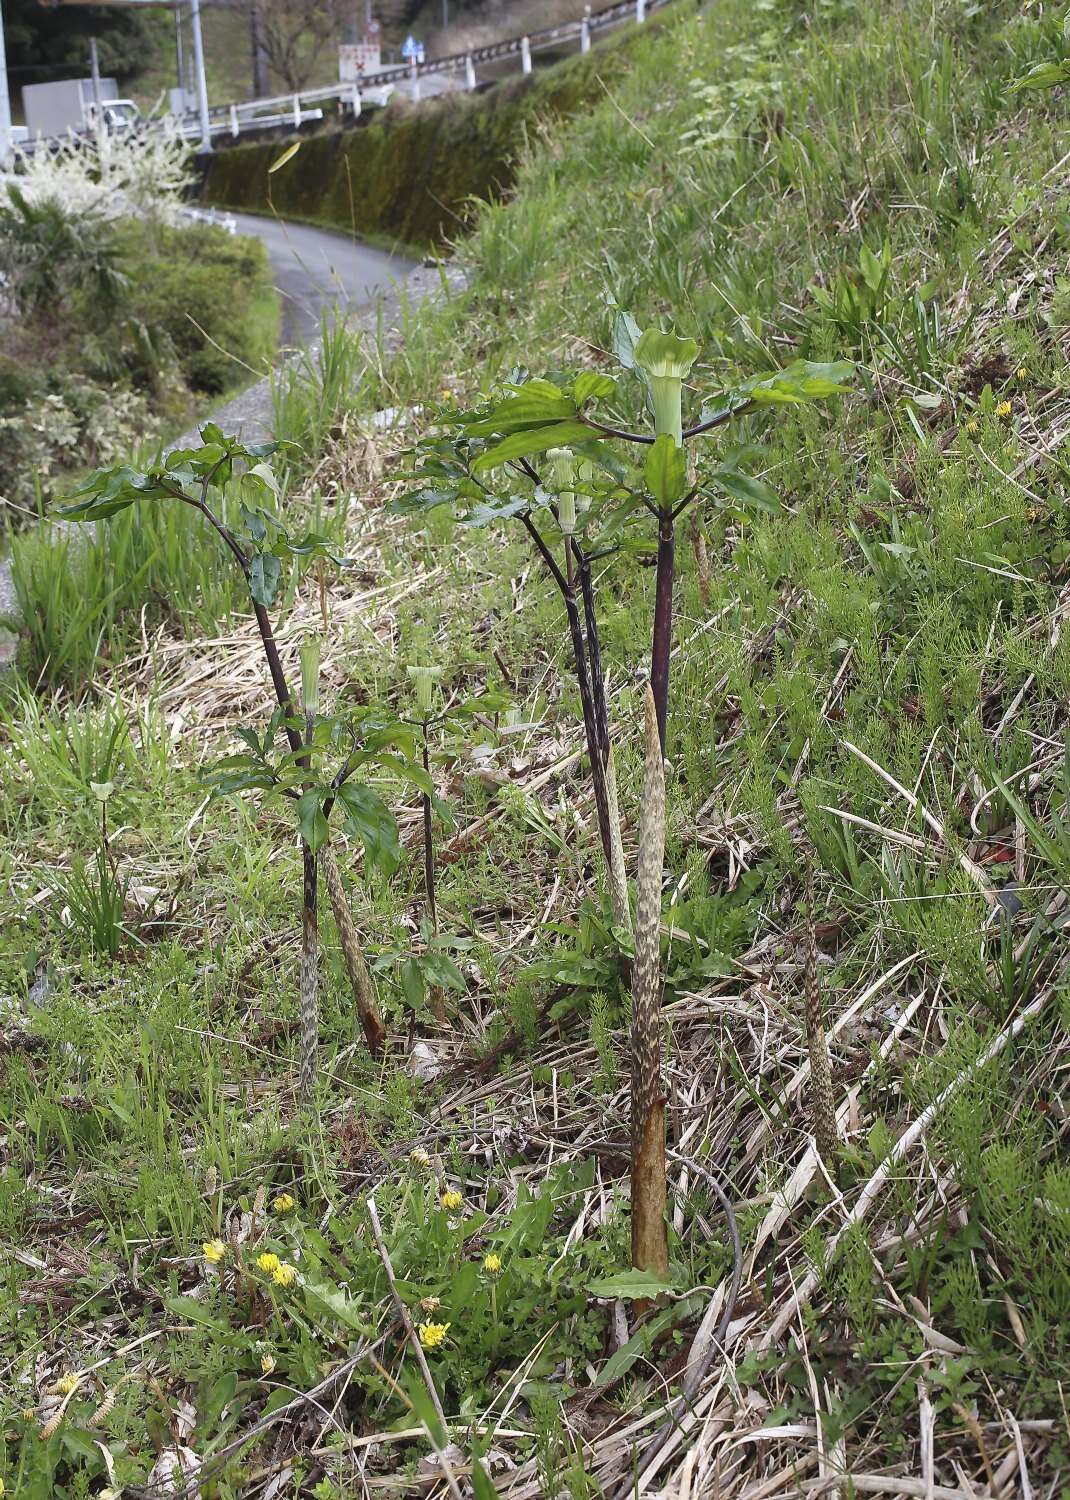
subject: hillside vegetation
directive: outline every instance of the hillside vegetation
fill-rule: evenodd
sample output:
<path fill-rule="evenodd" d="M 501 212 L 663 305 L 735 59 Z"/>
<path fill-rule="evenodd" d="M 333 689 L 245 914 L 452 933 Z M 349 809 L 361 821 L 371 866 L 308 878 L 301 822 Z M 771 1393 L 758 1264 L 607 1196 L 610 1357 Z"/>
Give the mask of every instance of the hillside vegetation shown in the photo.
<path fill-rule="evenodd" d="M 723 1 L 648 32 L 614 61 L 588 111 L 530 136 L 508 202 L 481 206 L 438 304 L 408 316 L 398 352 L 340 329 L 278 388 L 279 435 L 297 444 L 214 501 L 271 559 L 280 668 L 335 722 L 268 776 L 262 736 L 274 704 L 243 579 L 201 514 L 145 498 L 41 557 L 22 665 L 0 723 L 0 884 L 5 1268 L 2 1477 L 18 1496 L 419 1494 L 535 1497 L 1058 1496 L 1067 1484 L 1070 1297 L 1066 951 L 1070 537 L 1066 515 L 1070 218 L 1065 94 L 1016 94 L 1015 79 L 1070 52 L 1054 12 L 956 0 Z M 670 1235 L 666 1278 L 629 1279 L 629 947 L 609 905 L 565 610 L 521 513 L 558 557 L 568 482 L 621 506 L 634 449 L 591 429 L 593 479 L 538 450 L 535 419 L 518 420 L 512 467 L 463 469 L 501 427 L 502 384 L 545 413 L 595 391 L 603 429 L 650 431 L 628 321 L 696 339 L 684 420 L 740 409 L 688 447 L 711 500 L 679 526 L 660 936 Z M 642 753 L 657 528 L 640 505 L 599 551 L 594 582 L 628 875 L 649 838 L 662 756 Z M 338 747 L 367 758 L 333 842 L 387 1029 L 385 1050 L 369 1057 L 325 895 L 318 1052 L 309 1052 L 309 859 L 298 849 L 291 802 Z M 212 431 L 184 480 L 228 472 Z M 142 480 L 98 479 L 88 503 L 105 510 Z M 438 855 L 435 909 L 425 895 L 424 827 Z M 661 860 L 646 857 L 639 912 L 657 898 Z M 299 814 L 307 849 L 321 834 L 317 793 Z M 801 393 L 830 399 L 754 405 L 754 390 Z M 263 551 L 252 588 L 271 597 Z M 306 638 L 322 635 L 322 685 Z"/>

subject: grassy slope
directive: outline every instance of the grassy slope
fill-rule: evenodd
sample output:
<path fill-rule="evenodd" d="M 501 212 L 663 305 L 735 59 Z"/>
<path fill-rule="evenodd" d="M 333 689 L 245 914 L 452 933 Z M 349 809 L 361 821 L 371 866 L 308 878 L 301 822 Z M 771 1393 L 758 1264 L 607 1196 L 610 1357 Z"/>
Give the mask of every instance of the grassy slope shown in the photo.
<path fill-rule="evenodd" d="M 690 1493 L 793 1495 L 822 1473 L 903 1474 L 966 1494 L 964 1480 L 1056 1492 L 1064 1463 L 1069 1179 L 1058 1090 L 1067 1026 L 1058 920 L 1070 871 L 1061 829 L 1068 650 L 1062 623 L 1067 552 L 1059 448 L 1067 411 L 1063 104 L 1008 107 L 1005 83 L 1053 43 L 1011 7 L 861 3 L 808 29 L 781 10 L 726 3 L 650 42 L 604 104 L 533 150 L 511 205 L 487 209 L 464 255 L 474 280 L 443 312 L 415 320 L 403 353 L 366 387 L 305 488 L 342 530 L 348 493 L 366 496 L 347 530 L 360 582 L 335 585 L 327 676 L 340 692 L 404 693 L 404 662 L 430 654 L 468 687 L 506 675 L 530 730 L 497 757 L 513 785 L 499 796 L 461 754 L 442 775 L 462 825 L 481 829 L 443 869 L 443 925 L 472 939 L 461 1033 L 434 1046 L 462 1058 L 519 1028 L 491 1075 L 463 1074 L 436 1092 L 348 1054 L 350 1021 L 337 978 L 326 998 L 327 1063 L 318 1121 L 295 1115 L 291 1098 L 297 860 L 274 814 L 203 805 L 192 771 L 210 735 L 262 700 L 251 639 L 176 648 L 175 614 L 195 628 L 226 601 L 222 568 L 201 583 L 190 531 L 169 540 L 173 607 L 110 623 L 97 681 L 121 687 L 133 727 L 112 739 L 114 708 L 27 699 L 12 708 L 4 739 L 5 988 L 17 999 L 2 1110 L 8 1162 L 3 1232 L 28 1256 L 10 1264 L 8 1289 L 26 1308 L 9 1326 L 8 1469 L 33 1497 L 50 1493 L 49 1465 L 100 1465 L 86 1438 L 40 1444 L 15 1416 L 43 1380 L 111 1354 L 105 1385 L 132 1371 L 104 1428 L 121 1462 L 142 1473 L 161 1398 L 193 1397 L 204 1455 L 260 1409 L 265 1351 L 288 1386 L 307 1390 L 355 1338 L 335 1288 L 358 1300 L 359 1318 L 389 1328 L 385 1288 L 367 1243 L 361 1198 L 374 1185 L 409 1295 L 438 1295 L 452 1336 L 434 1364 L 449 1413 L 480 1414 L 546 1335 L 508 1424 L 522 1469 L 498 1483 L 587 1494 L 574 1435 L 592 1440 L 586 1468 L 619 1474 L 622 1419 L 655 1421 L 660 1380 L 680 1367 L 670 1340 L 592 1400 L 588 1382 L 611 1346 L 583 1285 L 621 1260 L 622 1007 L 599 949 L 569 929 L 594 876 L 586 778 L 566 760 L 577 736 L 559 609 L 522 545 L 433 524 L 415 536 L 374 508 L 398 488 L 382 463 L 398 445 L 361 427 L 360 411 L 488 382 L 521 360 L 535 370 L 600 362 L 611 331 L 605 289 L 643 321 L 666 313 L 703 342 L 702 388 L 790 356 L 862 355 L 873 374 L 839 407 L 744 426 L 785 512 L 744 524 L 711 514 L 712 597 L 704 602 L 683 556 L 667 859 L 675 929 L 667 1010 L 673 1138 L 726 1182 L 739 1214 L 747 1268 L 726 1377 L 715 1362 L 686 1472 Z M 82 953 L 49 884 L 72 850 L 92 851 L 96 807 L 87 781 L 116 780 L 116 847 L 135 877 L 128 918 L 147 944 L 114 966 Z M 203 1280 L 196 1249 L 264 1184 L 296 1194 L 298 1228 L 267 1233 L 331 1294 L 247 1305 Z M 799 869 L 815 845 L 823 981 L 846 1142 L 839 1199 L 807 1174 Z M 650 577 L 614 562 L 601 584 L 625 810 L 636 808 L 635 677 L 649 629 Z M 682 1285 L 718 1284 L 728 1261 L 717 1209 L 692 1173 L 673 1255 Z M 406 947 L 420 906 L 417 859 L 393 884 L 364 887 L 361 920 L 372 947 Z M 571 1157 L 578 1172 L 548 1225 L 517 1229 L 516 1191 Z M 337 1417 L 359 1432 L 410 1420 L 361 1366 Z M 470 1219 L 451 1229 L 421 1168 L 403 1161 L 413 1142 L 432 1152 L 440 1183 L 463 1187 Z M 861 318 L 860 247 L 891 249 L 889 284 Z M 508 1263 L 491 1315 L 486 1279 L 463 1269 L 496 1245 Z M 954 1080 L 952 1097 L 901 1159 L 888 1149 Z M 320 1418 L 285 1428 L 267 1461 L 314 1447 Z M 159 522 L 98 543 L 101 573 L 120 544 L 152 551 Z M 1031 1004 L 1040 1010 L 976 1078 L 975 1060 Z M 984 895 L 1015 879 L 1021 911 L 1004 923 Z M 299 589 L 293 626 L 318 619 L 318 591 Z M 349 1460 L 321 1457 L 303 1469 L 346 1477 Z M 571 976 L 563 989 L 531 974 L 537 960 Z M 667 1454 L 662 1482 L 679 1493 L 681 1454 Z M 51 992 L 18 1001 L 48 964 Z M 393 1443 L 370 1466 L 399 1469 L 403 1452 Z M 851 1209 L 863 1226 L 828 1249 Z M 703 1297 L 684 1303 L 686 1339 Z M 765 1424 L 781 1435 L 733 1442 Z"/>

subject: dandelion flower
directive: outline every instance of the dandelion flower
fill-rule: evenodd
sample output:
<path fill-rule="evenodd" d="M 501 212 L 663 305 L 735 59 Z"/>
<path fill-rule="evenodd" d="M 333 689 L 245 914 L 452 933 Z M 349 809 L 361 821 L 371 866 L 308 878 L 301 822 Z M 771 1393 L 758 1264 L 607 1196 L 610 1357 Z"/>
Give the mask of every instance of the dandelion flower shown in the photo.
<path fill-rule="evenodd" d="M 1016 373 L 1016 377 L 1019 381 L 1023 381 L 1027 378 L 1028 372 L 1024 365 L 1017 368 Z"/>
<path fill-rule="evenodd" d="M 281 1264 L 279 1257 L 275 1254 L 271 1252 L 265 1252 L 258 1256 L 256 1263 L 260 1270 L 266 1273 L 273 1273 Z"/>
<path fill-rule="evenodd" d="M 433 1350 L 441 1345 L 446 1341 L 451 1323 L 442 1323 L 424 1322 L 419 1325 L 419 1337 L 422 1347 L 429 1350 Z"/>
<path fill-rule="evenodd" d="M 275 1268 L 272 1274 L 273 1282 L 282 1287 L 290 1287 L 297 1279 L 297 1268 L 288 1263 L 280 1262 Z"/>
<path fill-rule="evenodd" d="M 3 1496 L 5 1493 L 6 1487 L 3 1479 L 0 1476 L 0 1496 Z"/>
<path fill-rule="evenodd" d="M 211 1265 L 216 1265 L 222 1262 L 226 1254 L 226 1245 L 221 1239 L 217 1238 L 203 1243 L 202 1250 L 205 1258 Z"/>
<path fill-rule="evenodd" d="M 52 1388 L 55 1394 L 63 1396 L 71 1394 L 80 1384 L 81 1377 L 74 1373 L 67 1373 L 56 1379 Z"/>
<path fill-rule="evenodd" d="M 414 1164 L 421 1167 L 428 1167 L 431 1163 L 431 1159 L 429 1153 L 422 1148 L 418 1147 L 409 1152 L 409 1160 Z"/>
<path fill-rule="evenodd" d="M 22 1408 L 20 1414 L 21 1420 L 28 1423 L 36 1420 L 36 1409 L 32 1407 Z"/>
<path fill-rule="evenodd" d="M 970 434 L 976 434 L 979 429 L 979 421 L 975 418 L 971 418 L 966 422 L 965 427 L 966 432 Z"/>
<path fill-rule="evenodd" d="M 502 1271 L 502 1262 L 500 1257 L 495 1253 L 489 1253 L 484 1258 L 483 1263 L 483 1267 L 485 1271 L 492 1275 L 496 1275 Z"/>
<path fill-rule="evenodd" d="M 435 1311 L 440 1307 L 441 1303 L 439 1298 L 435 1296 L 428 1296 L 422 1298 L 419 1305 L 424 1312 L 431 1313 Z"/>
<path fill-rule="evenodd" d="M 449 1190 L 441 1195 L 440 1200 L 441 1206 L 448 1211 L 455 1211 L 461 1208 L 463 1201 L 463 1196 L 458 1190 Z"/>
<path fill-rule="evenodd" d="M 1009 418 L 1013 409 L 1011 400 L 1004 400 L 999 403 L 996 408 L 996 416 L 1003 421 Z"/>
<path fill-rule="evenodd" d="M 272 1207 L 275 1213 L 284 1214 L 289 1212 L 295 1207 L 295 1199 L 288 1193 L 282 1193 L 274 1198 Z"/>
<path fill-rule="evenodd" d="M 266 1353 L 261 1356 L 260 1366 L 262 1375 L 266 1377 L 272 1373 L 276 1367 L 276 1361 L 272 1355 Z"/>

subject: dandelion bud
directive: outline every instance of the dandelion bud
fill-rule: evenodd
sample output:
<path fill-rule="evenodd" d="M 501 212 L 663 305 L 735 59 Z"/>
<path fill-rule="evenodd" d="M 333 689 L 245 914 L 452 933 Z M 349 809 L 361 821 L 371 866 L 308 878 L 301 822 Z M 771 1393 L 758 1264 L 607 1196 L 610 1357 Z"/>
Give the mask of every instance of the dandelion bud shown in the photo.
<path fill-rule="evenodd" d="M 310 634 L 305 640 L 300 650 L 300 659 L 303 707 L 306 715 L 316 716 L 319 708 L 319 690 L 321 641 L 318 634 Z"/>

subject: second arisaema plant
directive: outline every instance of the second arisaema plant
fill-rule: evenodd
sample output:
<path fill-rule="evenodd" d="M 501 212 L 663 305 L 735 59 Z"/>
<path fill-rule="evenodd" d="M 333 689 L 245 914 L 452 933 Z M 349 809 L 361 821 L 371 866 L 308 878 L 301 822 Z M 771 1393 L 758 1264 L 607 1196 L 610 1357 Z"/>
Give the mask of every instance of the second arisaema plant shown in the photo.
<path fill-rule="evenodd" d="M 654 327 L 642 332 L 624 313 L 618 314 L 612 342 L 625 376 L 589 371 L 535 379 L 520 371 L 493 398 L 470 411 L 442 410 L 440 430 L 421 444 L 412 488 L 397 507 L 411 514 L 448 503 L 467 526 L 512 521 L 522 525 L 563 599 L 584 725 L 595 804 L 616 926 L 623 937 L 631 926 L 615 811 L 609 724 L 599 642 L 593 565 L 611 553 L 654 559 L 656 578 L 650 641 L 650 718 L 662 759 L 668 746 L 677 528 L 685 512 L 703 506 L 736 513 L 778 508 L 776 497 L 762 481 L 740 470 L 747 449 L 721 449 L 708 440 L 736 420 L 833 396 L 842 391 L 854 371 L 849 363 L 818 364 L 801 361 L 720 388 L 705 398 L 697 419 L 685 426 L 685 391 L 700 351 L 697 342 Z M 635 1265 L 659 1273 L 666 1262 L 664 1219 L 664 1096 L 660 1076 L 658 910 L 652 912 L 652 891 L 661 889 L 651 872 L 660 862 L 658 829 L 641 824 L 641 903 L 644 932 L 636 932 L 632 1082 L 633 1213 L 643 1226 L 632 1247 Z M 655 785 L 647 730 L 647 802 Z M 633 422 L 638 395 L 647 420 Z M 641 523 L 652 519 L 656 535 Z"/>

